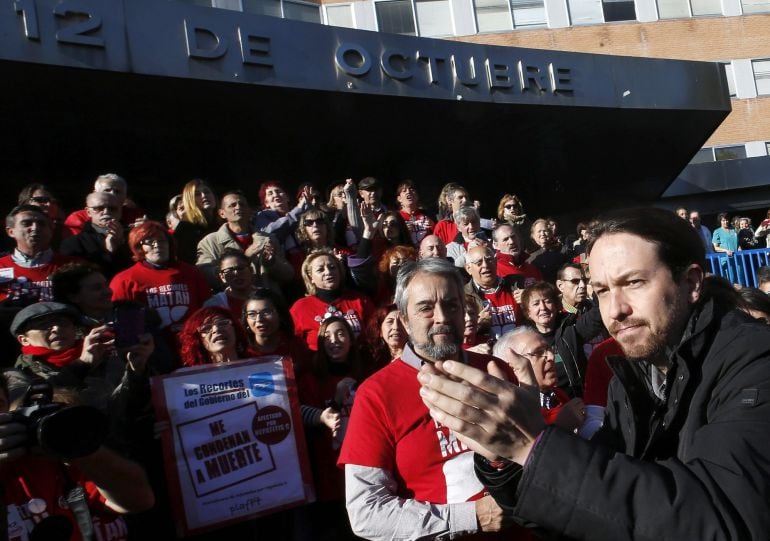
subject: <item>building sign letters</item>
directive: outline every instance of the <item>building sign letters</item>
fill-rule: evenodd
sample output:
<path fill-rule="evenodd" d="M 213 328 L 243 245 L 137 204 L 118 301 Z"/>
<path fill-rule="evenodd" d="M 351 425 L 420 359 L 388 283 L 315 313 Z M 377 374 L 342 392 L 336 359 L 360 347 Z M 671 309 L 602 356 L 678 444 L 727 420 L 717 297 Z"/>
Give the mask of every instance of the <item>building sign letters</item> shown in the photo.
<path fill-rule="evenodd" d="M 63 57 L 71 60 L 70 47 L 91 51 L 85 56 L 95 68 L 126 70 L 113 60 L 126 51 L 127 69 L 131 71 L 243 82 L 306 87 L 403 95 L 404 91 L 418 97 L 487 100 L 494 94 L 509 96 L 514 100 L 518 96 L 569 103 L 575 92 L 575 72 L 558 53 L 548 53 L 509 48 L 480 46 L 458 42 L 388 35 L 313 25 L 280 19 L 211 8 L 202 8 L 171 2 L 153 2 L 152 9 L 142 8 L 143 0 L 134 0 L 125 4 L 127 15 L 124 19 L 113 14 L 124 0 L 12 0 L 6 5 L 16 17 L 15 25 L 24 40 L 49 47 L 55 43 Z M 150 47 L 161 61 L 144 70 L 130 62 L 141 63 Z M 307 32 L 290 33 L 290 25 L 301 25 Z M 176 28 L 161 36 L 159 28 Z M 311 48 L 294 43 L 303 41 L 312 42 Z M 35 49 L 21 46 L 24 56 Z M 141 9 L 145 10 L 144 18 L 136 17 Z M 41 53 L 47 63 L 51 55 Z M 132 29 L 141 20 L 142 28 Z M 92 53 L 102 56 L 97 62 Z"/>

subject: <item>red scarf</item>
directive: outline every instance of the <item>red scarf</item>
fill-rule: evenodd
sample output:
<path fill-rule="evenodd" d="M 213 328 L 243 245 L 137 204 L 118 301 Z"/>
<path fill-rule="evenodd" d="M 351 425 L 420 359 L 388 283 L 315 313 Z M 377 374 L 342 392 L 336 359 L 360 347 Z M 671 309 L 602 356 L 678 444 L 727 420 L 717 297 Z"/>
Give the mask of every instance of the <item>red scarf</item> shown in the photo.
<path fill-rule="evenodd" d="M 37 346 L 22 346 L 21 350 L 22 354 L 29 355 L 40 358 L 52 365 L 60 368 L 68 365 L 75 360 L 79 358 L 82 350 L 82 339 L 70 348 L 63 351 L 55 351 L 48 348 Z"/>

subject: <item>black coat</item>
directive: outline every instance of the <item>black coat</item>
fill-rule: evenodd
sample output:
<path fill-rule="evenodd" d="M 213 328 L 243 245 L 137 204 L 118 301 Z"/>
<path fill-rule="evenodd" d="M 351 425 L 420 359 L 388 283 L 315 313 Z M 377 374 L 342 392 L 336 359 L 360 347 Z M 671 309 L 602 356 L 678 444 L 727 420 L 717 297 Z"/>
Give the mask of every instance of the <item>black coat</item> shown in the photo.
<path fill-rule="evenodd" d="M 598 303 L 587 301 L 582 307 L 586 308 L 577 314 L 567 313 L 559 314 L 558 324 L 554 332 L 551 336 L 544 335 L 549 344 L 554 345 L 563 362 L 556 366 L 559 377 L 558 385 L 572 397 L 581 397 L 583 393 L 583 388 L 587 362 L 583 346 L 587 342 L 606 330 L 602 321 Z"/>
<path fill-rule="evenodd" d="M 711 300 L 692 317 L 680 345 L 672 353 L 673 364 L 667 375 L 668 397 L 665 403 L 655 398 L 640 364 L 614 358 L 611 363 L 616 375 L 611 384 L 604 426 L 589 442 L 555 427 L 546 428 L 523 469 L 514 464 L 502 470 L 492 470 L 477 457 L 477 473 L 501 506 L 525 524 L 538 525 L 561 539 L 620 540 L 734 540 L 767 539 L 770 535 L 770 328 L 735 310 L 722 315 Z"/>
<path fill-rule="evenodd" d="M 97 232 L 89 221 L 84 225 L 81 233 L 64 239 L 60 246 L 60 252 L 64 255 L 80 257 L 100 266 L 104 275 L 109 279 L 119 272 L 133 265 L 131 254 L 126 242 L 121 245 L 115 253 L 110 253 L 105 246 L 105 236 Z"/>

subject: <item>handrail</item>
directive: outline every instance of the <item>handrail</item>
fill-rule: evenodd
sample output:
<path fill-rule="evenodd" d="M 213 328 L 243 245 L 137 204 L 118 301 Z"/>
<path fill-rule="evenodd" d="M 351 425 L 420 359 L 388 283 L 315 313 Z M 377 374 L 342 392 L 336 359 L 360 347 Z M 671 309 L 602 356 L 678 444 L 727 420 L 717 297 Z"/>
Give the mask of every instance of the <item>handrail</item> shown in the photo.
<path fill-rule="evenodd" d="M 724 277 L 734 284 L 739 284 L 744 287 L 758 287 L 756 274 L 759 267 L 770 265 L 770 248 L 760 248 L 762 249 L 742 250 L 734 252 L 732 256 L 728 256 L 724 253 L 715 253 L 707 254 L 707 260 L 711 267 L 710 272 L 715 275 Z"/>

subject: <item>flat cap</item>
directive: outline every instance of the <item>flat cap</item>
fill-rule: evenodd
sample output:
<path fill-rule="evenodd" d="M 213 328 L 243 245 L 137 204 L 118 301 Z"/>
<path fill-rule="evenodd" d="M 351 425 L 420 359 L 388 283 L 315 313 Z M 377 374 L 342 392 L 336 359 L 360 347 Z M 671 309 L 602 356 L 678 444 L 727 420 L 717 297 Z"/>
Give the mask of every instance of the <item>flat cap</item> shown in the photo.
<path fill-rule="evenodd" d="M 358 185 L 358 189 L 366 190 L 370 191 L 378 189 L 380 185 L 379 181 L 373 177 L 365 177 L 359 181 Z"/>
<path fill-rule="evenodd" d="M 15 336 L 24 332 L 28 324 L 37 319 L 53 315 L 64 315 L 69 317 L 76 323 L 80 318 L 79 314 L 75 308 L 66 304 L 54 302 L 39 302 L 24 308 L 17 313 L 12 322 L 10 328 L 11 334 Z"/>

